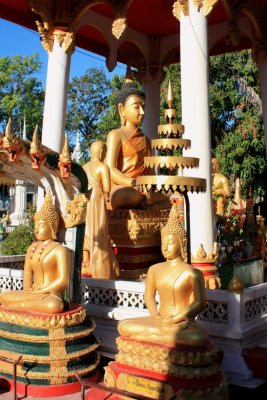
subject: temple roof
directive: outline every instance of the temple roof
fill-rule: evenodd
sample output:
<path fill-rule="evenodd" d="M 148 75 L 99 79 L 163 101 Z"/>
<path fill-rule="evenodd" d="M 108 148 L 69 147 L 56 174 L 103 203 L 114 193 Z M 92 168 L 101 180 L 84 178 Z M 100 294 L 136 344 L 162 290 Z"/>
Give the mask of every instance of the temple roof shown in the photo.
<path fill-rule="evenodd" d="M 111 52 L 115 48 L 115 61 L 107 62 L 109 70 L 114 69 L 116 61 L 135 66 L 133 61 L 140 57 L 145 59 L 146 55 L 141 45 L 142 41 L 148 41 L 173 42 L 165 54 L 161 54 L 161 65 L 165 65 L 179 61 L 180 56 L 179 45 L 179 37 L 180 23 L 173 13 L 173 4 L 187 3 L 187 1 L 159 0 L 62 0 L 0 0 L 0 17 L 31 29 L 37 30 L 35 20 L 41 21 L 45 29 L 64 29 L 75 32 L 77 46 L 108 58 L 112 57 Z M 267 0 L 193 0 L 197 3 L 214 4 L 208 16 L 209 34 L 209 47 L 210 55 L 250 48 L 256 43 L 260 42 L 266 44 Z M 111 34 L 112 29 L 117 30 L 123 30 L 123 21 L 119 18 L 125 18 L 126 28 L 118 39 Z M 112 25 L 117 20 L 117 26 Z"/>

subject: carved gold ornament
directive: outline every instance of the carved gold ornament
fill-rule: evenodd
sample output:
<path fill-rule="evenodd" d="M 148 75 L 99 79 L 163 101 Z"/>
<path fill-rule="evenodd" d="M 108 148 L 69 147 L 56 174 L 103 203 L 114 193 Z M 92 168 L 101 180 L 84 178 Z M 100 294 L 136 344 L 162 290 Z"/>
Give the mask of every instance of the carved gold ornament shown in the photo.
<path fill-rule="evenodd" d="M 86 217 L 87 203 L 88 200 L 84 194 L 77 194 L 71 201 L 67 202 L 66 207 L 65 209 L 66 213 L 63 217 L 66 229 L 67 228 L 73 227 L 85 222 Z"/>
<path fill-rule="evenodd" d="M 112 26 L 112 34 L 116 37 L 114 38 L 118 39 L 121 37 L 127 26 L 126 19 L 125 17 L 120 17 L 113 21 Z"/>
<path fill-rule="evenodd" d="M 173 14 L 179 21 L 180 19 L 181 13 L 182 11 L 185 16 L 189 16 L 189 0 L 177 0 L 173 5 Z M 218 1 L 219 0 L 193 0 L 194 5 L 199 12 L 202 7 L 203 7 L 203 11 L 205 16 L 206 16 L 212 11 L 213 7 Z"/>
<path fill-rule="evenodd" d="M 183 12 L 184 15 L 187 16 L 189 15 L 189 9 L 188 0 L 177 0 L 173 5 L 173 14 L 179 21 L 180 19 L 181 12 Z"/>

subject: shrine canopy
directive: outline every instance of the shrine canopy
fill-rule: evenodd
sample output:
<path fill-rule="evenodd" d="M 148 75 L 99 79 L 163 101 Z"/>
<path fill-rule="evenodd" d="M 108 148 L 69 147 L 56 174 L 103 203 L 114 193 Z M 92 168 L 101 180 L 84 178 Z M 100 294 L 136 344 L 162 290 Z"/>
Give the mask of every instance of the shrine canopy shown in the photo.
<path fill-rule="evenodd" d="M 67 0 L 63 1 L 59 0 L 0 0 L 0 17 L 10 21 L 34 30 L 39 30 L 43 42 L 49 40 L 49 36 L 56 29 L 74 33 L 76 46 L 105 57 L 108 69 L 112 71 L 119 62 L 144 70 L 148 65 L 157 67 L 179 62 L 180 58 L 180 40 L 179 35 L 180 25 L 179 20 L 182 13 L 186 16 L 190 1 L 158 0 Z M 266 46 L 267 4 L 267 0 L 193 0 L 196 7 L 204 7 L 208 20 L 209 54 L 212 55 L 252 48 Z"/>

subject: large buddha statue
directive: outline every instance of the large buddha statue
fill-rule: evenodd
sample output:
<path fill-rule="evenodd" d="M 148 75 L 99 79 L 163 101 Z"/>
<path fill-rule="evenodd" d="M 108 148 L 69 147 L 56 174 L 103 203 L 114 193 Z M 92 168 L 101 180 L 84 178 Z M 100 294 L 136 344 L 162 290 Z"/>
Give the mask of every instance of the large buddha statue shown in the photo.
<path fill-rule="evenodd" d="M 204 279 L 202 273 L 183 261 L 186 254 L 186 235 L 182 223 L 179 219 L 177 205 L 173 204 L 167 224 L 161 231 L 162 245 L 162 253 L 166 261 L 150 267 L 147 274 L 144 297 L 146 305 L 150 313 L 150 317 L 143 317 L 135 319 L 128 319 L 119 323 L 118 330 L 121 336 L 147 342 L 173 346 L 177 345 L 201 348 L 207 346 L 208 340 L 208 336 L 195 321 L 195 317 L 205 308 L 206 301 Z M 155 296 L 158 291 L 160 303 L 158 308 Z"/>
<path fill-rule="evenodd" d="M 34 219 L 35 228 L 34 228 L 37 241 L 30 245 L 26 254 L 24 267 L 23 286 L 23 290 L 3 292 L 0 296 L 0 303 L 10 309 L 21 310 L 36 311 L 51 314 L 61 313 L 64 308 L 64 298 L 65 292 L 69 285 L 70 273 L 70 261 L 68 251 L 61 243 L 55 241 L 59 223 L 59 218 L 54 207 L 50 191 L 47 191 L 44 204 L 40 211 L 35 214 Z"/>
<path fill-rule="evenodd" d="M 136 183 L 136 178 L 146 173 L 146 168 L 144 164 L 144 157 L 151 155 L 151 144 L 149 140 L 140 129 L 140 125 L 144 118 L 145 95 L 133 82 L 126 80 L 117 96 L 115 100 L 117 108 L 121 121 L 121 128 L 110 131 L 107 137 L 107 151 L 106 162 L 110 169 L 112 186 L 110 200 L 112 209 L 125 208 L 137 208 L 146 197 L 137 191 L 135 187 Z"/>

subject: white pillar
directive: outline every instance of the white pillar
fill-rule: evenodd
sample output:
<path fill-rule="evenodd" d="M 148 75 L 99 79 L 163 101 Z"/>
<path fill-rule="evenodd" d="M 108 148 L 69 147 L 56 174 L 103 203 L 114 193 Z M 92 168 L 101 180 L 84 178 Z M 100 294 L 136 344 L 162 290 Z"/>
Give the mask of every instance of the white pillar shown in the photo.
<path fill-rule="evenodd" d="M 261 94 L 262 104 L 263 116 L 264 130 L 265 140 L 266 158 L 267 156 L 267 59 L 264 57 L 261 58 L 258 63 L 259 71 L 259 75 Z"/>
<path fill-rule="evenodd" d="M 213 249 L 214 239 L 214 214 L 212 205 L 211 188 L 212 179 L 211 160 L 210 110 L 209 109 L 209 76 L 208 65 L 209 63 L 207 29 L 207 20 L 203 12 L 203 7 L 198 11 L 193 3 L 193 0 L 189 0 L 189 17 L 181 13 L 180 28 L 181 89 L 182 95 L 182 122 L 185 127 L 184 138 L 191 139 L 191 149 L 183 152 L 185 156 L 199 157 L 199 168 L 194 170 L 185 170 L 184 174 L 190 176 L 197 176 L 201 178 L 205 178 L 207 183 L 207 188 L 205 193 L 199 193 L 189 194 L 191 217 L 191 251 L 194 257 L 201 243 L 207 253 L 211 253 Z"/>
<path fill-rule="evenodd" d="M 49 54 L 47 74 L 45 99 L 42 134 L 42 144 L 59 153 L 62 151 L 64 141 L 65 129 L 65 123 L 67 99 L 71 55 L 71 51 L 65 51 L 64 42 L 62 44 L 57 38 L 57 34 L 55 33 L 54 37 L 54 42 L 52 50 Z"/>
<path fill-rule="evenodd" d="M 15 207 L 14 211 L 10 216 L 10 218 L 12 225 L 18 225 L 25 222 L 27 218 L 27 191 L 25 182 L 17 180 L 16 182 L 15 191 Z"/>
<path fill-rule="evenodd" d="M 145 80 L 143 84 L 143 88 L 146 96 L 145 105 L 145 116 L 142 127 L 144 133 L 149 139 L 153 139 L 157 138 L 157 133 L 158 127 L 160 120 L 160 89 L 161 79 L 162 75 L 160 69 L 157 72 L 155 77 L 152 77 L 150 73 L 147 73 Z"/>

